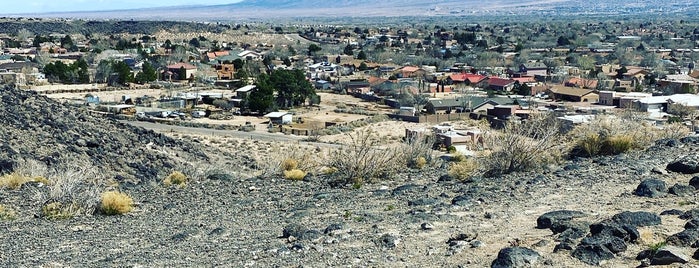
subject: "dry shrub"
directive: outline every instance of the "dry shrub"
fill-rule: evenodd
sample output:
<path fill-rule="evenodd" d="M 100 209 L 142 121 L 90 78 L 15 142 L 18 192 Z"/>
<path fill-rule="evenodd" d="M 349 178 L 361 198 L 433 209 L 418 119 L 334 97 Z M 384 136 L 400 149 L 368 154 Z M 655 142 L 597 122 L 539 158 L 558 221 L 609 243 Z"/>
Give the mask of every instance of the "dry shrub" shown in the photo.
<path fill-rule="evenodd" d="M 335 150 L 331 155 L 328 166 L 337 170 L 334 175 L 346 182 L 359 181 L 368 181 L 373 179 L 389 177 L 397 172 L 401 167 L 405 167 L 405 162 L 406 158 L 400 154 L 400 148 L 382 146 L 377 133 L 371 130 L 360 131 L 355 134 L 349 133 L 350 142 Z"/>
<path fill-rule="evenodd" d="M 60 211 L 55 218 L 66 218 L 60 215 L 68 215 L 72 216 L 80 213 L 89 214 L 93 214 L 99 204 L 101 188 L 107 180 L 99 170 L 90 164 L 86 163 L 79 163 L 75 162 L 71 163 L 64 162 L 59 164 L 50 172 L 49 177 L 52 183 L 48 185 L 48 196 L 43 196 L 44 204 L 57 203 Z"/>
<path fill-rule="evenodd" d="M 0 187 L 14 190 L 18 189 L 23 185 L 26 183 L 33 181 L 32 178 L 24 176 L 16 172 L 12 172 L 14 173 L 6 174 L 0 177 Z"/>
<path fill-rule="evenodd" d="M 10 208 L 3 205 L 0 205 L 0 220 L 4 220 L 4 221 L 17 219 L 16 218 L 16 212 Z"/>
<path fill-rule="evenodd" d="M 104 214 L 109 215 L 120 215 L 125 214 L 129 212 L 133 209 L 133 199 L 126 194 L 120 192 L 114 191 L 109 191 L 102 194 L 101 205 L 101 210 Z"/>
<path fill-rule="evenodd" d="M 561 141 L 562 134 L 559 121 L 555 118 L 553 114 L 542 115 L 532 114 L 528 120 L 522 122 L 514 121 L 509 121 L 501 131 L 491 131 L 485 135 L 485 145 L 492 150 L 488 156 L 482 159 L 485 175 L 490 176 L 496 176 L 513 172 L 533 170 L 561 160 L 567 147 L 565 143 Z"/>
<path fill-rule="evenodd" d="M 433 147 L 435 143 L 435 137 L 431 135 L 417 135 L 410 137 L 408 137 L 400 147 L 401 151 L 399 153 L 404 159 L 408 166 L 412 168 L 422 169 L 427 163 L 432 163 L 434 156 Z"/>
<path fill-rule="evenodd" d="M 166 177 L 163 181 L 163 183 L 167 186 L 176 185 L 181 187 L 185 186 L 188 180 L 187 176 L 181 172 L 179 171 L 174 171 Z"/>
<path fill-rule="evenodd" d="M 285 179 L 294 180 L 302 180 L 305 178 L 306 174 L 307 173 L 303 171 L 298 169 L 294 169 L 290 170 L 285 170 L 283 171 L 284 177 Z"/>
<path fill-rule="evenodd" d="M 54 220 L 59 220 L 68 219 L 73 217 L 82 211 L 79 205 L 73 203 L 65 204 L 58 202 L 53 202 L 44 206 L 42 209 L 43 216 L 49 219 Z"/>
<path fill-rule="evenodd" d="M 478 163 L 474 159 L 470 158 L 463 161 L 454 163 L 451 165 L 448 171 L 448 175 L 457 180 L 462 181 L 467 181 L 475 172 L 478 168 Z"/>
<path fill-rule="evenodd" d="M 420 169 L 424 168 L 427 163 L 427 160 L 423 157 L 421 156 L 416 159 L 412 161 L 414 161 L 412 166 L 415 168 Z"/>
<path fill-rule="evenodd" d="M 646 120 L 644 115 L 636 112 L 626 111 L 617 115 L 600 115 L 590 122 L 576 127 L 567 135 L 573 142 L 574 146 L 572 154 L 576 156 L 584 156 L 613 155 L 627 152 L 631 150 L 645 148 L 653 144 L 656 140 L 668 138 L 677 139 L 689 135 L 689 129 L 685 126 L 678 123 L 661 126 L 656 126 L 653 122 Z"/>
<path fill-rule="evenodd" d="M 298 168 L 298 161 L 292 158 L 285 158 L 281 164 L 281 167 L 282 171 L 289 171 L 294 170 Z"/>

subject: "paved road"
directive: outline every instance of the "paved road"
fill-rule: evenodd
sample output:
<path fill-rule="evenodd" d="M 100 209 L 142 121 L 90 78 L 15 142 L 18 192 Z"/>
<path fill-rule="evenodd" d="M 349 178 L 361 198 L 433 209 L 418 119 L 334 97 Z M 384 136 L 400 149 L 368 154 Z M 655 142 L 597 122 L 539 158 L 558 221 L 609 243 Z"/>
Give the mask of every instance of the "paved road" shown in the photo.
<path fill-rule="evenodd" d="M 210 136 L 223 136 L 253 140 L 268 141 L 275 141 L 304 144 L 329 148 L 337 148 L 340 146 L 334 144 L 301 141 L 306 137 L 293 135 L 287 135 L 280 133 L 252 132 L 246 132 L 234 130 L 222 130 L 203 128 L 187 127 L 171 125 L 140 121 L 120 121 L 137 127 L 141 127 L 161 133 L 175 132 L 177 133 Z"/>

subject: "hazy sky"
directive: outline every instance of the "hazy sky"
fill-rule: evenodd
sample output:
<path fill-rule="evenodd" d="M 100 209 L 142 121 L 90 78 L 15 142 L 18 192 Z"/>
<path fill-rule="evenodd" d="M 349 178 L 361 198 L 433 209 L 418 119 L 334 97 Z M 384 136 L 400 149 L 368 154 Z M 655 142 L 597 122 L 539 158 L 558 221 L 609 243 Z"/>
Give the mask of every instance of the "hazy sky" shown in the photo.
<path fill-rule="evenodd" d="M 0 14 L 35 13 L 60 12 L 65 11 L 87 11 L 104 10 L 127 9 L 131 9 L 162 6 L 191 5 L 207 5 L 226 4 L 238 2 L 242 0 L 44 0 L 8 1 L 4 0 L 0 8 Z"/>

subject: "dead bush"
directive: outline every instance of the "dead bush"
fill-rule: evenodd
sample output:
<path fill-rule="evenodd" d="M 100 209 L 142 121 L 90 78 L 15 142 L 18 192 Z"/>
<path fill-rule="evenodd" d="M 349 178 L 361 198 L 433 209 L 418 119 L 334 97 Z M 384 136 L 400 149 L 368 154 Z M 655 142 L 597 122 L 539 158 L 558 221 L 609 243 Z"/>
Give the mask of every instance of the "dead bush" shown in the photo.
<path fill-rule="evenodd" d="M 0 187 L 5 188 L 7 188 L 13 190 L 19 189 L 20 187 L 26 183 L 33 181 L 32 178 L 24 176 L 16 172 L 12 172 L 14 173 L 7 174 L 0 176 Z"/>
<path fill-rule="evenodd" d="M 377 133 L 370 130 L 366 130 L 353 134 L 349 133 L 350 142 L 335 150 L 331 155 L 328 166 L 337 170 L 334 175 L 346 182 L 361 181 L 365 182 L 374 179 L 390 176 L 406 165 L 405 158 L 400 153 L 400 148 L 382 146 Z"/>
<path fill-rule="evenodd" d="M 128 195 L 120 192 L 114 191 L 109 191 L 102 194 L 101 203 L 101 210 L 104 214 L 109 215 L 120 215 L 125 214 L 129 212 L 133 209 L 133 199 Z"/>
<path fill-rule="evenodd" d="M 489 156 L 482 158 L 483 165 L 486 176 L 496 176 L 513 172 L 533 170 L 554 162 L 560 161 L 567 146 L 561 139 L 562 135 L 559 122 L 553 114 L 541 115 L 533 114 L 528 120 L 520 122 L 511 120 L 506 125 L 501 131 L 492 131 L 487 134 L 485 138 L 486 147 L 492 150 Z"/>
<path fill-rule="evenodd" d="M 448 171 L 448 175 L 453 178 L 460 181 L 465 181 L 469 180 L 474 173 L 475 173 L 478 168 L 478 164 L 476 160 L 469 158 L 469 159 L 451 164 Z"/>
<path fill-rule="evenodd" d="M 399 152 L 402 156 L 407 164 L 409 168 L 416 168 L 421 169 L 427 164 L 432 162 L 434 157 L 434 153 L 433 148 L 435 141 L 435 137 L 431 135 L 415 135 L 415 136 L 406 138 L 406 139 L 401 146 L 401 152 Z"/>
<path fill-rule="evenodd" d="M 69 163 L 59 163 L 53 170 L 49 171 L 49 177 L 52 183 L 48 185 L 49 190 L 47 194 L 42 193 L 38 193 L 43 203 L 48 205 L 44 206 L 44 214 L 50 218 L 59 219 L 72 217 L 78 214 L 93 214 L 97 208 L 100 198 L 100 190 L 106 181 L 107 181 L 97 169 L 86 163 Z"/>
<path fill-rule="evenodd" d="M 77 204 L 74 203 L 64 204 L 60 202 L 53 202 L 46 205 L 42 208 L 42 215 L 47 218 L 53 220 L 59 220 L 68 219 L 73 217 L 78 214 L 82 211 L 81 207 Z"/>
<path fill-rule="evenodd" d="M 298 168 L 298 161 L 292 158 L 287 158 L 281 163 L 281 167 L 282 171 L 290 171 Z"/>
<path fill-rule="evenodd" d="M 167 186 L 176 185 L 181 187 L 185 186 L 188 180 L 188 178 L 186 175 L 179 171 L 175 171 L 171 173 L 163 180 L 163 183 Z"/>
<path fill-rule="evenodd" d="M 6 221 L 11 220 L 15 220 L 16 218 L 16 212 L 12 209 L 3 205 L 0 205 L 0 220 Z"/>
<path fill-rule="evenodd" d="M 285 170 L 283 171 L 284 177 L 285 179 L 294 180 L 302 180 L 306 177 L 307 173 L 303 171 L 298 169 L 292 169 L 290 170 Z"/>

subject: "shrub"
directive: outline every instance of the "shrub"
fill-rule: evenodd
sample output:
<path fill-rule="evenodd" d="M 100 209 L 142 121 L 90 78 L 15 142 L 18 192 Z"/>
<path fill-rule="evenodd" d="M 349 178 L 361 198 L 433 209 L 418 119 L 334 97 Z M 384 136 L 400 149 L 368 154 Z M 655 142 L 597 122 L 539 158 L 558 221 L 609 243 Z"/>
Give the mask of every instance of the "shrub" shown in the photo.
<path fill-rule="evenodd" d="M 66 205 L 60 202 L 53 202 L 46 205 L 42 208 L 43 216 L 49 219 L 53 220 L 57 220 L 68 219 L 73 217 L 80 212 L 80 208 L 78 205 L 73 203 Z"/>
<path fill-rule="evenodd" d="M 356 135 L 348 134 L 350 138 L 350 143 L 341 147 L 333 152 L 328 166 L 337 169 L 335 175 L 348 183 L 356 179 L 365 181 L 377 178 L 389 176 L 406 165 L 405 158 L 400 156 L 398 148 L 382 147 L 384 145 L 379 140 L 378 135 L 374 132 L 369 130 L 360 132 Z"/>
<path fill-rule="evenodd" d="M 33 180 L 29 177 L 24 176 L 16 172 L 12 172 L 14 173 L 7 174 L 0 177 L 0 187 L 7 188 L 14 190 L 18 189 L 24 184 L 32 181 Z"/>
<path fill-rule="evenodd" d="M 602 154 L 613 155 L 620 154 L 629 151 L 633 146 L 633 142 L 632 137 L 624 135 L 616 135 L 605 138 L 602 143 Z"/>
<path fill-rule="evenodd" d="M 420 169 L 424 168 L 427 163 L 427 160 L 423 157 L 421 156 L 414 160 L 413 161 L 412 167 L 419 169 Z"/>
<path fill-rule="evenodd" d="M 458 152 L 455 153 L 451 155 L 453 156 L 450 157 L 450 161 L 455 162 L 462 162 L 466 160 L 466 156 Z"/>
<path fill-rule="evenodd" d="M 286 158 L 281 164 L 282 171 L 289 171 L 294 170 L 298 168 L 298 161 L 292 158 Z"/>
<path fill-rule="evenodd" d="M 292 180 L 302 180 L 305 178 L 306 174 L 307 173 L 303 171 L 298 169 L 294 169 L 290 170 L 287 170 L 283 171 L 284 177 L 284 178 Z"/>
<path fill-rule="evenodd" d="M 186 185 L 186 183 L 188 180 L 187 176 L 181 172 L 177 171 L 174 171 L 165 178 L 163 182 L 166 186 L 177 185 L 182 187 Z"/>
<path fill-rule="evenodd" d="M 3 205 L 0 205 L 0 220 L 5 220 L 5 221 L 9 220 L 13 220 L 16 219 L 16 214 L 14 210 Z"/>
<path fill-rule="evenodd" d="M 129 212 L 133 209 L 133 199 L 126 194 L 120 192 L 114 191 L 109 191 L 102 194 L 101 205 L 101 210 L 104 214 L 109 215 L 120 215 L 125 214 Z"/>
<path fill-rule="evenodd" d="M 456 153 L 457 150 L 455 146 L 451 145 L 447 147 L 447 152 L 451 154 Z"/>
<path fill-rule="evenodd" d="M 457 180 L 462 181 L 467 181 L 474 173 L 477 170 L 478 166 L 477 162 L 473 159 L 467 159 L 467 160 L 455 163 L 451 165 L 448 171 L 448 175 Z"/>

